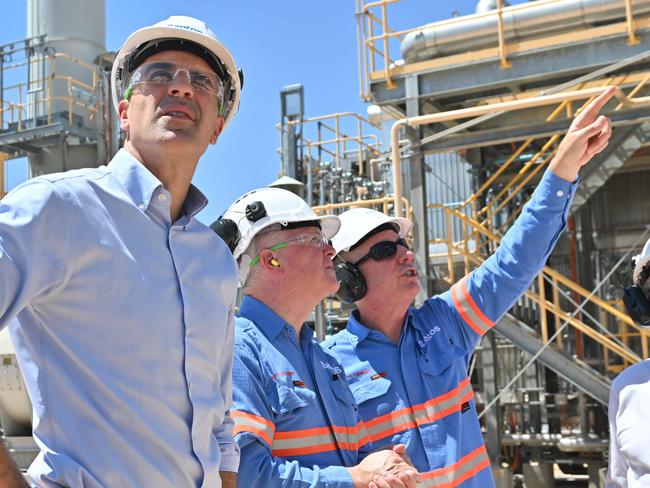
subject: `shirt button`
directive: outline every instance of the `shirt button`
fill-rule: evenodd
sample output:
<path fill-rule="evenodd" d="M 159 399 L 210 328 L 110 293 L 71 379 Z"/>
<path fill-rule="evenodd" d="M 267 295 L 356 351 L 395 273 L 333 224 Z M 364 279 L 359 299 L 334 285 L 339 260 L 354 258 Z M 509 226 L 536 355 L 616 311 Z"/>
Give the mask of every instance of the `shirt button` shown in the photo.
<path fill-rule="evenodd" d="M 189 329 L 187 330 L 186 331 L 186 337 L 190 337 L 191 335 L 191 333 Z"/>
<path fill-rule="evenodd" d="M 562 190 L 558 190 L 556 193 L 557 197 L 561 197 L 564 196 L 564 192 Z"/>
<path fill-rule="evenodd" d="M 167 199 L 166 195 L 161 193 L 158 197 L 159 201 L 165 201 Z"/>
<path fill-rule="evenodd" d="M 144 203 L 140 203 L 139 205 L 138 203 L 138 208 L 141 210 L 143 210 L 145 207 Z"/>

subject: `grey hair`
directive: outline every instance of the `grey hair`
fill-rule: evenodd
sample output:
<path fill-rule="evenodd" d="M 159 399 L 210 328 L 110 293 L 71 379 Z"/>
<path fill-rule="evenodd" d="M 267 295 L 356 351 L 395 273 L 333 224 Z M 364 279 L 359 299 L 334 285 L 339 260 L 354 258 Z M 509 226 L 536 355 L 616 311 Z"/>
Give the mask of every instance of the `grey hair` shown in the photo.
<path fill-rule="evenodd" d="M 280 224 L 276 225 L 272 225 L 259 232 L 255 235 L 242 255 L 247 257 L 249 262 L 257 256 L 258 256 L 261 251 L 270 247 L 272 241 L 271 238 L 275 232 L 281 230 Z M 241 287 L 245 294 L 247 290 L 255 280 L 259 272 L 260 267 L 254 266 L 249 269 Z"/>

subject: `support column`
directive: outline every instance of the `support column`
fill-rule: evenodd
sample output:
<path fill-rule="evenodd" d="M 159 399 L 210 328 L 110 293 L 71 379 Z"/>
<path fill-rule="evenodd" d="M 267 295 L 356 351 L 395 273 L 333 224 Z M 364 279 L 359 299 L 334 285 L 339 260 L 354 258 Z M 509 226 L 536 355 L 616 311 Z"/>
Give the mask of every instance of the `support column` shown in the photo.
<path fill-rule="evenodd" d="M 408 158 L 404 158 L 403 168 L 402 172 L 404 193 L 413 209 L 414 234 L 413 250 L 415 254 L 415 263 L 421 286 L 421 290 L 415 300 L 416 305 L 420 305 L 430 296 L 432 289 L 429 277 L 429 261 L 428 254 L 429 244 L 425 175 L 425 169 L 424 158 L 419 148 L 409 151 Z M 421 115 L 419 99 L 419 84 L 417 75 L 409 75 L 405 81 L 406 103 L 406 117 L 415 117 Z M 421 129 L 408 127 L 405 134 L 408 140 L 415 144 L 421 140 Z"/>

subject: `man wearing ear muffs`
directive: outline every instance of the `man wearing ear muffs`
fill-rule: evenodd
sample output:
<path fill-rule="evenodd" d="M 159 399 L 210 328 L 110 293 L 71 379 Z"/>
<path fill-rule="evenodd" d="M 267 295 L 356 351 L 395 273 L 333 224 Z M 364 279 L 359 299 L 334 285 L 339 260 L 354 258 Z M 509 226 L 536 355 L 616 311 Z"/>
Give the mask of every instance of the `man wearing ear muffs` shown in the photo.
<path fill-rule="evenodd" d="M 611 387 L 608 413 L 609 417 L 610 435 L 609 461 L 606 488 L 626 488 L 650 486 L 650 448 L 648 450 L 647 407 L 650 403 L 650 361 L 646 360 L 628 367 L 614 379 Z M 634 257 L 633 284 L 624 289 L 624 301 L 626 309 L 635 322 L 644 327 L 650 327 L 650 241 L 648 239 L 640 255 Z"/>
<path fill-rule="evenodd" d="M 243 488 L 299 487 L 308 486 L 328 488 L 414 488 L 418 480 L 417 473 L 402 456 L 406 447 L 402 445 L 371 453 L 375 448 L 362 421 L 342 368 L 332 355 L 319 346 L 306 322 L 316 305 L 339 288 L 332 264 L 334 250 L 329 241 L 340 228 L 339 218 L 334 216 L 318 217 L 303 199 L 288 191 L 276 188 L 263 188 L 250 192 L 238 199 L 212 227 L 226 242 L 239 263 L 244 296 L 236 322 L 233 374 L 233 407 L 231 415 L 235 422 L 233 435 L 242 452 L 237 484 Z"/>
<path fill-rule="evenodd" d="M 410 307 L 420 289 L 413 253 L 404 239 L 412 226 L 407 219 L 391 218 L 375 210 L 353 209 L 340 214 L 341 228 L 334 238 L 336 271 L 341 285 L 339 296 L 345 301 L 354 302 L 357 308 L 350 316 L 347 327 L 324 343 L 325 348 L 334 353 L 343 366 L 360 411 L 374 442 L 405 443 L 408 454 L 424 480 L 424 486 L 449 486 L 465 488 L 495 487 L 478 420 L 473 393 L 467 373 L 469 360 L 479 341 L 525 291 L 544 265 L 565 225 L 580 168 L 607 145 L 611 132 L 610 120 L 597 114 L 615 92 L 609 88 L 577 116 L 530 200 L 515 223 L 503 238 L 495 254 L 441 295 L 430 297 L 420 308 Z"/>

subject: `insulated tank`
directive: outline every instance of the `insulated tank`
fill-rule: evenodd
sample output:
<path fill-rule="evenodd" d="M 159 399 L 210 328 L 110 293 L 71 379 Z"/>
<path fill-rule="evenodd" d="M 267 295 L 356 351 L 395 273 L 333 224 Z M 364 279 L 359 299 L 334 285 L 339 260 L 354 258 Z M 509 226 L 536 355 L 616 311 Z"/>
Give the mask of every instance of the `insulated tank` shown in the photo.
<path fill-rule="evenodd" d="M 557 33 L 625 20 L 626 12 L 625 0 L 540 0 L 533 2 L 504 8 L 502 12 L 505 42 L 514 42 Z M 490 2 L 480 2 L 476 9 L 484 12 L 472 15 L 429 24 L 406 35 L 401 45 L 401 52 L 406 63 L 421 61 L 437 57 L 452 55 L 494 46 L 497 41 L 498 16 L 485 12 Z M 638 16 L 650 13 L 650 0 L 635 0 L 633 4 L 634 15 Z"/>

